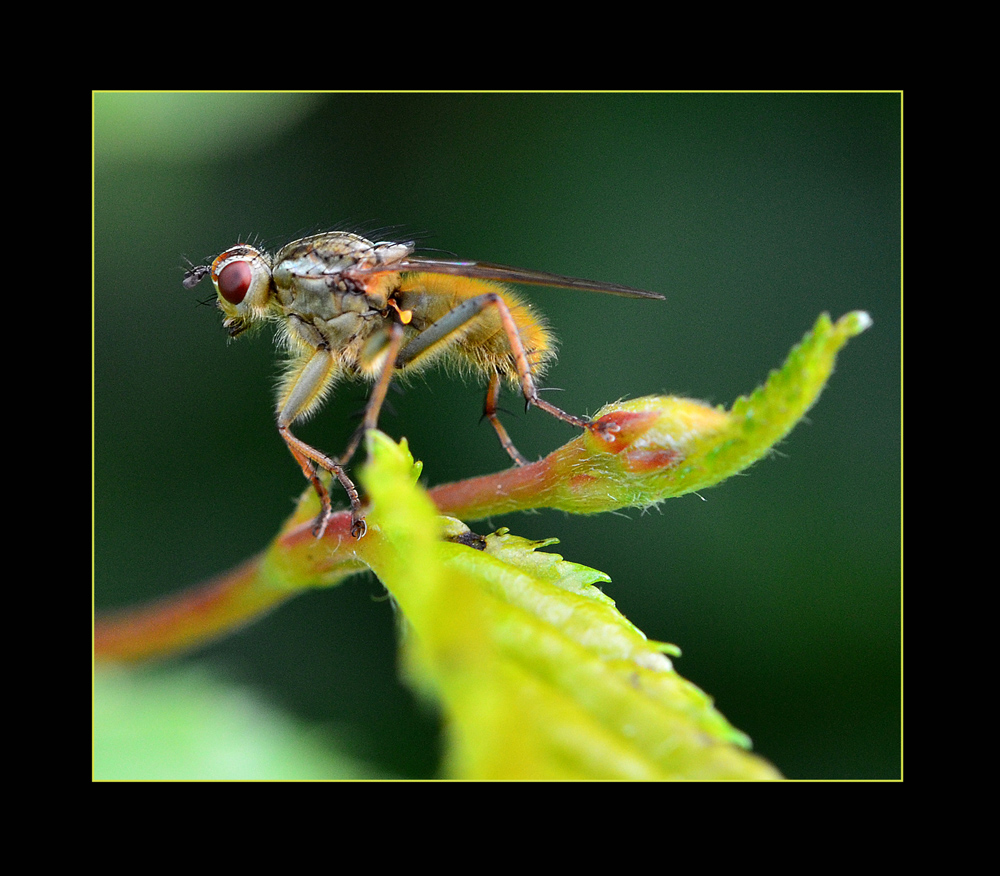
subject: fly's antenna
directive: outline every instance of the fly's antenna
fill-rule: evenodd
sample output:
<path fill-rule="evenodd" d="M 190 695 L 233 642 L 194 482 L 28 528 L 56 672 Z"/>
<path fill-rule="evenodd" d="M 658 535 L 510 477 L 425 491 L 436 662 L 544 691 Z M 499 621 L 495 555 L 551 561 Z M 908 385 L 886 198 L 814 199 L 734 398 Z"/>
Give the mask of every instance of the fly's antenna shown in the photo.
<path fill-rule="evenodd" d="M 204 265 L 197 266 L 193 266 L 185 272 L 182 283 L 185 289 L 191 289 L 200 283 L 206 274 L 210 273 L 212 267 Z"/>

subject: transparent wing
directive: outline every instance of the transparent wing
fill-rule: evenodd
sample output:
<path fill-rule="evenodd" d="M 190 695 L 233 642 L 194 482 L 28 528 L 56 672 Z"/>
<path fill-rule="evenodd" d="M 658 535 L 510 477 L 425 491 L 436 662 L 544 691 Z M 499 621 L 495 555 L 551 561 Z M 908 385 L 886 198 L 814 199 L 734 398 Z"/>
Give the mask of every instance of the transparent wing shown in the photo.
<path fill-rule="evenodd" d="M 366 268 L 352 268 L 350 273 L 371 274 L 393 271 L 429 273 L 531 285 L 537 285 L 610 294 L 626 297 L 664 300 L 663 295 L 618 284 L 593 281 L 550 273 L 510 267 L 483 262 L 452 260 L 408 256 L 385 264 Z"/>

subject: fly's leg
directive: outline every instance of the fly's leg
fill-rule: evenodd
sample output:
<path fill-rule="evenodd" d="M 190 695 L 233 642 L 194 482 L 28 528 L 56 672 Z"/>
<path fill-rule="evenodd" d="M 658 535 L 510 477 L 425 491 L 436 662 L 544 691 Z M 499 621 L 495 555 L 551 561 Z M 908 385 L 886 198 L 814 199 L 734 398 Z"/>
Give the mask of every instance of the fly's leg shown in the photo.
<path fill-rule="evenodd" d="M 403 367 L 428 352 L 433 345 L 446 341 L 448 337 L 476 318 L 490 307 L 496 310 L 509 343 L 526 404 L 526 410 L 533 406 L 540 408 L 558 419 L 580 428 L 589 428 L 592 421 L 568 413 L 540 398 L 530 363 L 514 319 L 503 297 L 496 293 L 487 293 L 464 301 L 409 342 L 403 349 L 398 360 L 398 366 Z M 496 399 L 499 393 L 499 381 L 495 387 L 492 377 L 485 407 L 486 414 L 497 431 L 502 444 L 517 464 L 522 464 L 526 461 L 516 450 L 496 416 Z"/>
<path fill-rule="evenodd" d="M 312 485 L 320 500 L 321 510 L 312 527 L 312 535 L 318 539 L 323 536 L 333 512 L 329 493 L 317 474 L 317 468 L 330 472 L 338 479 L 348 495 L 352 512 L 352 535 L 356 538 L 362 538 L 368 529 L 361 511 L 361 502 L 357 489 L 342 466 L 292 434 L 287 424 L 283 424 L 279 421 L 279 432 L 299 465 L 303 473 Z"/>
<path fill-rule="evenodd" d="M 327 349 L 319 349 L 310 355 L 303 357 L 286 378 L 284 390 L 280 397 L 277 424 L 279 432 L 297 463 L 319 497 L 321 510 L 312 528 L 312 533 L 317 539 L 323 536 L 332 515 L 330 495 L 319 476 L 318 470 L 327 471 L 337 478 L 345 490 L 351 505 L 352 519 L 351 533 L 356 538 L 362 538 L 367 528 L 361 510 L 361 502 L 357 489 L 340 464 L 293 435 L 289 427 L 300 416 L 316 405 L 335 376 L 334 360 Z"/>
<path fill-rule="evenodd" d="M 491 375 L 484 404 L 484 417 L 488 419 L 498 436 L 502 447 L 510 456 L 516 465 L 521 466 L 528 464 L 528 460 L 517 450 L 497 415 L 500 387 L 500 376 L 495 373 Z"/>
<path fill-rule="evenodd" d="M 389 341 L 385 348 L 385 358 L 379 378 L 373 388 L 366 405 L 362 422 L 353 435 L 346 449 L 339 459 L 340 465 L 346 465 L 352 457 L 366 432 L 377 427 L 379 414 L 387 393 L 396 365 L 396 360 L 402 345 L 404 334 L 401 324 L 392 323 L 389 330 Z"/>

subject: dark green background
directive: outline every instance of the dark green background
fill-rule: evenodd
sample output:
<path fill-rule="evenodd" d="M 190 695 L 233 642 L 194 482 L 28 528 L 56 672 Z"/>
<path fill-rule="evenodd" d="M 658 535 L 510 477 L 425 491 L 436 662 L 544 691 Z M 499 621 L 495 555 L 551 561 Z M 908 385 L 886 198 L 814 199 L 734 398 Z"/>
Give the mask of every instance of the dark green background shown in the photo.
<path fill-rule="evenodd" d="M 387 95 L 97 95 L 94 102 L 95 596 L 98 608 L 134 603 L 186 587 L 262 549 L 289 511 L 304 482 L 273 426 L 272 395 L 275 355 L 267 335 L 227 344 L 216 310 L 196 304 L 211 288 L 182 289 L 184 256 L 198 264 L 251 235 L 276 248 L 296 236 L 334 226 L 379 229 L 466 257 L 617 282 L 663 292 L 665 303 L 539 289 L 529 291 L 559 335 L 562 355 L 548 377 L 565 409 L 585 414 L 616 398 L 668 391 L 726 404 L 761 383 L 823 311 L 869 310 L 875 325 L 846 347 L 824 396 L 778 452 L 725 485 L 651 509 L 584 519 L 551 512 L 503 517 L 475 528 L 505 525 L 527 538 L 558 537 L 564 557 L 610 573 L 609 596 L 646 635 L 680 645 L 679 671 L 716 698 L 717 705 L 788 777 L 889 778 L 900 775 L 900 134 L 899 94 Z M 435 720 L 397 679 L 392 612 L 376 579 L 361 575 L 334 589 L 300 597 L 237 635 L 183 659 L 253 689 L 275 704 L 335 734 L 362 757 L 400 775 L 434 775 L 438 746 Z M 430 484 L 503 468 L 507 460 L 488 425 L 478 423 L 483 388 L 435 371 L 392 398 L 382 429 L 407 438 Z M 571 438 L 574 431 L 506 395 L 507 425 L 522 453 L 538 456 Z M 331 453 L 343 446 L 365 392 L 355 385 L 344 388 L 300 434 Z"/>

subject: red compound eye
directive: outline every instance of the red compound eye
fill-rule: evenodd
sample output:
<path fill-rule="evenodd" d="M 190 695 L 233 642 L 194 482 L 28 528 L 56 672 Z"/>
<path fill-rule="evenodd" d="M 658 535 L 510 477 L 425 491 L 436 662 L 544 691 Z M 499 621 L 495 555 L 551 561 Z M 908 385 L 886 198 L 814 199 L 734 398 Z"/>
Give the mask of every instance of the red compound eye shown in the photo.
<path fill-rule="evenodd" d="M 218 277 L 218 291 L 230 304 L 237 305 L 242 302 L 250 287 L 252 278 L 252 271 L 247 261 L 235 261 L 224 267 Z"/>

